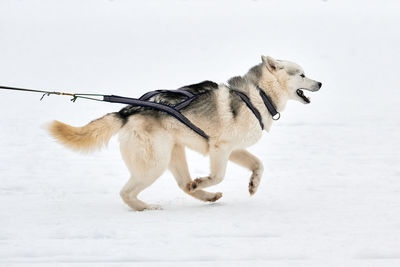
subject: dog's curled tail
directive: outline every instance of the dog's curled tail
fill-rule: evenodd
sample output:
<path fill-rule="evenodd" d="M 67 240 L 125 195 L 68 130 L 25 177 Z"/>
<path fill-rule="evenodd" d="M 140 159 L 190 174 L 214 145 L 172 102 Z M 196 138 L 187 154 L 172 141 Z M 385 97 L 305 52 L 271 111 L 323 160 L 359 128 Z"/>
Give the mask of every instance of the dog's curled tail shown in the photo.
<path fill-rule="evenodd" d="M 76 151 L 85 152 L 89 152 L 104 147 L 108 143 L 112 136 L 116 134 L 120 130 L 123 125 L 123 120 L 118 115 L 118 113 L 111 113 L 93 121 L 82 127 L 74 127 L 58 121 L 54 121 L 48 124 L 46 128 L 55 139 L 67 147 Z"/>

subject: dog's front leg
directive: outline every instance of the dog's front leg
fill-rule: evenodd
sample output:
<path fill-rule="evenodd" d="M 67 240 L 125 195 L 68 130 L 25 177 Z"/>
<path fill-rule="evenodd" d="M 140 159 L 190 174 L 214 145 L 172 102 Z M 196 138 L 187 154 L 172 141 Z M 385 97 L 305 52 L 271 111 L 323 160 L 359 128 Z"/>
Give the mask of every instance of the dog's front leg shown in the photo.
<path fill-rule="evenodd" d="M 249 189 L 250 195 L 252 195 L 256 192 L 260 182 L 263 171 L 263 165 L 261 161 L 256 157 L 247 151 L 245 150 L 237 150 L 232 152 L 229 158 L 229 160 L 252 171 L 253 173 L 250 179 L 249 185 Z"/>
<path fill-rule="evenodd" d="M 174 176 L 180 188 L 186 193 L 187 193 L 193 197 L 204 201 L 214 202 L 223 196 L 221 192 L 213 193 L 202 190 L 197 190 L 193 192 L 189 192 L 187 185 L 192 182 L 187 164 L 185 151 L 184 147 L 179 145 L 175 145 L 172 151 L 171 156 L 169 167 L 170 170 Z"/>
<path fill-rule="evenodd" d="M 229 158 L 229 154 L 231 153 L 231 150 L 222 148 L 215 148 L 210 151 L 210 165 L 211 173 L 208 177 L 197 178 L 193 181 L 187 184 L 187 188 L 189 192 L 193 192 L 197 190 L 205 188 L 219 183 L 223 180 L 226 170 L 227 163 Z"/>

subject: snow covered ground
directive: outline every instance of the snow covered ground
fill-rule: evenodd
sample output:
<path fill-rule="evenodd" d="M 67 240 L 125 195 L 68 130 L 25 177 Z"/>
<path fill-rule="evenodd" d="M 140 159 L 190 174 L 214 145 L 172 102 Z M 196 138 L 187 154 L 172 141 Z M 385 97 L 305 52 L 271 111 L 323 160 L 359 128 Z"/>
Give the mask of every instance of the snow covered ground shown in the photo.
<path fill-rule="evenodd" d="M 135 96 L 157 88 L 173 88 L 207 79 L 223 82 L 233 75 L 244 74 L 263 54 L 300 63 L 308 75 L 324 83 L 321 91 L 312 95 L 312 103 L 306 106 L 295 102 L 289 104 L 282 117 L 251 151 L 263 160 L 266 172 L 255 197 L 249 197 L 247 188 L 250 172 L 230 163 L 224 182 L 209 191 L 224 191 L 224 197 L 215 204 L 207 204 L 194 200 L 180 191 L 170 173 L 166 173 L 141 196 L 144 201 L 164 206 L 162 211 L 133 212 L 120 201 L 119 191 L 129 176 L 119 154 L 117 138 L 113 138 L 107 150 L 89 155 L 75 154 L 55 143 L 40 126 L 54 119 L 80 126 L 108 112 L 118 110 L 122 105 L 85 101 L 69 102 L 68 98 L 51 96 L 39 103 L 40 95 L 0 91 L 0 266 L 60 266 L 73 264 L 77 266 L 236 266 L 399 266 L 400 262 L 400 116 L 400 91 L 398 79 L 400 56 L 399 1 L 266 1 L 177 1 L 18 1 L 0 0 L 0 84 L 42 89 Z M 189 151 L 189 163 L 193 177 L 208 174 L 208 159 Z"/>

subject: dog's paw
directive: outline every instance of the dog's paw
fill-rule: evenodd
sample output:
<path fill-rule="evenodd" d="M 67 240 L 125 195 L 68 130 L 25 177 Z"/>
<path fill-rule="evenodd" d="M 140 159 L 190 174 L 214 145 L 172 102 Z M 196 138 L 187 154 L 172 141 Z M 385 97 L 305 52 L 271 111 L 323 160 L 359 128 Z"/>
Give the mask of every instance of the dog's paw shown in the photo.
<path fill-rule="evenodd" d="M 258 188 L 259 182 L 259 180 L 254 178 L 253 176 L 252 176 L 249 183 L 248 189 L 251 196 L 255 194 Z"/>
<path fill-rule="evenodd" d="M 135 211 L 139 212 L 153 210 L 162 210 L 162 207 L 159 205 L 150 205 L 146 204 L 148 205 L 136 206 L 131 206 L 131 208 Z"/>
<path fill-rule="evenodd" d="M 201 179 L 200 178 L 196 178 L 195 180 L 189 183 L 188 183 L 186 187 L 187 187 L 188 192 L 192 192 L 196 191 L 196 188 L 197 190 L 199 184 L 201 183 Z"/>
<path fill-rule="evenodd" d="M 149 205 L 148 203 L 148 205 L 141 207 L 143 208 L 137 211 L 143 211 L 158 210 L 162 210 L 162 207 L 159 205 Z"/>
<path fill-rule="evenodd" d="M 251 176 L 248 188 L 249 192 L 251 196 L 255 194 L 257 190 L 260 183 L 262 172 L 262 168 L 254 171 L 253 172 L 252 176 Z"/>
<path fill-rule="evenodd" d="M 188 192 L 194 192 L 197 187 L 197 182 L 196 184 L 193 180 L 192 182 L 188 183 L 186 187 Z"/>
<path fill-rule="evenodd" d="M 162 207 L 159 205 L 148 205 L 146 208 L 146 210 L 162 210 Z"/>
<path fill-rule="evenodd" d="M 207 201 L 212 202 L 214 202 L 221 198 L 223 196 L 222 192 L 216 192 L 213 197 L 207 200 Z"/>

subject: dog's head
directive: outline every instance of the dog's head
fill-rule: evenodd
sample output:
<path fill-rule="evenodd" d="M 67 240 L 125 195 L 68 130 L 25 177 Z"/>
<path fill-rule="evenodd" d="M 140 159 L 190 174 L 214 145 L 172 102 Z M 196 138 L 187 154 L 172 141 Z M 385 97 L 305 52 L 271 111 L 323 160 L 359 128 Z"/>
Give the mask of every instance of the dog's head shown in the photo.
<path fill-rule="evenodd" d="M 267 56 L 268 57 L 262 56 L 263 67 L 265 67 L 276 79 L 282 88 L 286 88 L 288 91 L 289 98 L 300 102 L 306 104 L 310 103 L 310 98 L 304 95 L 303 90 L 311 91 L 313 92 L 317 91 L 322 87 L 322 83 L 311 79 L 306 76 L 302 68 L 297 64 L 292 62 L 281 60 L 276 60 L 271 57 Z"/>

